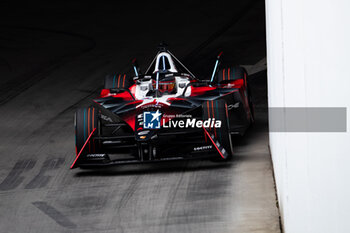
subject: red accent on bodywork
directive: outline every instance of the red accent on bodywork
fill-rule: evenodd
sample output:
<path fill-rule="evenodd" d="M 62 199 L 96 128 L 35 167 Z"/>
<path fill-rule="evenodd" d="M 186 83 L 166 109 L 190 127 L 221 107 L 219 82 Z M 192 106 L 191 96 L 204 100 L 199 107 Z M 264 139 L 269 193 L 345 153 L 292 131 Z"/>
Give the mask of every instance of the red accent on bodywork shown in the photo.
<path fill-rule="evenodd" d="M 82 153 L 87 144 L 90 140 L 92 136 L 96 129 L 95 127 L 88 137 L 84 144 L 79 153 L 76 157 L 70 168 L 72 169 L 75 168 L 75 165 L 78 159 Z"/>
<path fill-rule="evenodd" d="M 129 89 L 133 96 L 135 96 L 136 88 L 136 84 L 135 84 L 133 85 L 129 88 Z"/>
<path fill-rule="evenodd" d="M 108 97 L 111 96 L 115 98 L 121 98 L 126 101 L 134 100 L 133 99 L 133 98 L 128 91 L 120 92 L 122 93 L 114 94 L 110 93 L 110 90 L 108 89 L 102 89 L 100 96 L 102 98 Z"/>
<path fill-rule="evenodd" d="M 101 99 L 102 98 L 106 97 L 110 95 L 110 90 L 108 89 L 102 89 L 100 95 Z"/>
<path fill-rule="evenodd" d="M 215 87 L 207 87 L 209 86 L 201 87 L 195 87 L 191 86 L 191 96 L 195 96 L 204 94 L 204 93 L 209 91 L 214 90 L 217 88 Z"/>
<path fill-rule="evenodd" d="M 233 83 L 238 86 L 243 86 L 244 84 L 244 83 L 243 79 L 236 79 L 238 80 L 234 80 Z"/>
<path fill-rule="evenodd" d="M 122 119 L 133 129 L 131 130 L 135 131 L 135 115 L 131 114 L 127 117 Z"/>
<path fill-rule="evenodd" d="M 204 132 L 205 132 L 211 141 L 212 143 L 215 147 L 219 153 L 222 158 L 225 159 L 225 158 L 222 153 L 219 149 L 216 144 L 211 137 L 207 130 L 203 127 Z"/>
<path fill-rule="evenodd" d="M 127 101 L 133 100 L 133 98 L 130 94 L 129 92 L 125 91 L 124 92 L 116 94 L 117 95 L 113 95 L 114 98 L 121 98 L 126 101 Z"/>
<path fill-rule="evenodd" d="M 173 101 L 186 100 L 186 99 L 178 97 L 170 97 L 172 98 L 168 98 L 167 101 L 167 102 L 171 103 Z"/>
<path fill-rule="evenodd" d="M 141 104 L 143 101 L 144 100 L 135 100 L 137 101 L 127 102 L 125 105 Z"/>

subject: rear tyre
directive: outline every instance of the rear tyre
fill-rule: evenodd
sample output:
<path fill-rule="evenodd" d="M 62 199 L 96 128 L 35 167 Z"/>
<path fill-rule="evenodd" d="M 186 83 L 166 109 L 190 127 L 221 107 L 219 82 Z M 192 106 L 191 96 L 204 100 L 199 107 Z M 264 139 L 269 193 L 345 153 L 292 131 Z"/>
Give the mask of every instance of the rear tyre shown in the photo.
<path fill-rule="evenodd" d="M 104 89 L 124 88 L 130 88 L 128 87 L 132 86 L 132 79 L 125 74 L 116 74 L 114 75 L 108 75 L 105 77 L 104 84 Z"/>
<path fill-rule="evenodd" d="M 213 160 L 218 161 L 225 161 L 231 159 L 233 154 L 233 148 L 230 131 L 229 122 L 228 111 L 226 102 L 222 99 L 218 99 L 220 100 L 216 100 L 206 101 L 203 105 L 203 113 L 204 119 L 211 119 L 215 118 L 215 120 L 221 120 L 221 128 L 210 127 L 206 129 L 209 133 L 209 134 L 214 136 L 215 140 L 213 141 L 218 141 L 220 145 L 224 148 L 227 153 L 227 158 L 217 157 Z"/>
<path fill-rule="evenodd" d="M 94 129 L 98 127 L 98 113 L 96 109 L 92 107 L 88 107 L 90 108 L 78 108 L 75 115 L 75 136 L 76 152 L 78 156 L 78 154 L 84 145 L 89 136 L 93 131 Z M 85 148 L 84 153 L 94 153 L 99 150 L 98 149 L 98 143 L 92 140 L 87 144 Z"/>
<path fill-rule="evenodd" d="M 246 75 L 246 72 L 244 68 L 239 66 L 235 66 L 237 67 L 230 67 L 222 69 L 219 70 L 217 76 L 217 83 L 220 83 L 227 82 L 239 79 L 245 79 Z"/>

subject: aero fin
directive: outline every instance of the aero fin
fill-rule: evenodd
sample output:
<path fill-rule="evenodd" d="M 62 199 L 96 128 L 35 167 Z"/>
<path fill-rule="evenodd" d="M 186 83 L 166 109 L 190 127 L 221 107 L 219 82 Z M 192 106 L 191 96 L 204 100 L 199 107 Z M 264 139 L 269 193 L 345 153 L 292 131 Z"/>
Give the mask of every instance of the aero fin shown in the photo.
<path fill-rule="evenodd" d="M 70 168 L 71 169 L 78 167 L 76 165 L 76 163 L 78 160 L 83 151 L 90 140 L 92 136 L 96 129 L 97 128 L 94 128 L 88 137 L 83 146 L 76 157 Z"/>
<path fill-rule="evenodd" d="M 217 140 L 215 143 L 214 139 L 216 138 L 212 135 L 210 135 L 208 131 L 203 127 L 204 132 L 205 132 L 212 143 L 222 158 L 225 159 L 228 157 L 228 153 L 227 152 L 221 145 Z"/>

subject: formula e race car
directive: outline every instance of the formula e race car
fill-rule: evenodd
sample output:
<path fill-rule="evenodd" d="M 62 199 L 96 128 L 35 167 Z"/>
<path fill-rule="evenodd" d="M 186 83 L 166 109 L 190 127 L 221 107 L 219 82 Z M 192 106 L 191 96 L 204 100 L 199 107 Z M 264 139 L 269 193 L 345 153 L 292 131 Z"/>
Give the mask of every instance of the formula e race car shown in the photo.
<path fill-rule="evenodd" d="M 134 77 L 123 74 L 107 75 L 99 98 L 93 100 L 93 105 L 86 108 L 79 108 L 75 115 L 75 130 L 76 156 L 71 168 L 81 168 L 123 164 L 128 164 L 212 157 L 219 160 L 226 160 L 232 156 L 233 150 L 231 135 L 243 135 L 249 126 L 254 120 L 253 107 L 250 90 L 247 83 L 247 72 L 241 67 L 229 67 L 219 69 L 221 52 L 218 56 L 210 79 L 206 80 L 196 78 L 165 46 L 161 47 L 145 73 L 141 73 L 136 61 L 132 63 Z"/>

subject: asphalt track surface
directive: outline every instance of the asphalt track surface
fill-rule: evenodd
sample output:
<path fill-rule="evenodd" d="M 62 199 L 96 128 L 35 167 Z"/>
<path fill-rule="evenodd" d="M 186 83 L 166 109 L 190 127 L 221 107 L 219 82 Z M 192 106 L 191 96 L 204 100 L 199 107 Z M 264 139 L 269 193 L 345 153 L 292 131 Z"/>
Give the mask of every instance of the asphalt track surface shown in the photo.
<path fill-rule="evenodd" d="M 279 221 L 268 143 L 266 103 L 266 72 L 260 72 L 250 77 L 256 108 L 256 123 L 243 138 L 234 138 L 235 152 L 234 159 L 226 163 L 220 163 L 204 160 L 125 166 L 99 170 L 70 170 L 69 166 L 75 158 L 73 116 L 76 106 L 89 106 L 89 99 L 97 95 L 105 73 L 128 72 L 131 58 L 138 57 L 144 68 L 155 53 L 157 43 L 162 40 L 169 42 L 171 50 L 188 64 L 197 75 L 207 78 L 217 51 L 224 50 L 227 64 L 253 65 L 265 57 L 263 18 L 264 3 L 259 1 L 238 4 L 231 10 L 219 3 L 200 7 L 197 3 L 188 3 L 181 11 L 182 19 L 166 21 L 164 17 L 173 18 L 179 14 L 173 6 L 145 5 L 136 9 L 126 4 L 122 10 L 117 11 L 107 1 L 100 5 L 78 5 L 79 1 L 64 5 L 55 1 L 49 5 L 15 7 L 10 5 L 2 5 L 0 12 L 3 17 L 0 38 L 0 80 L 0 232 L 165 232 L 280 232 Z M 127 18 L 130 14 L 137 15 L 139 25 Z"/>

